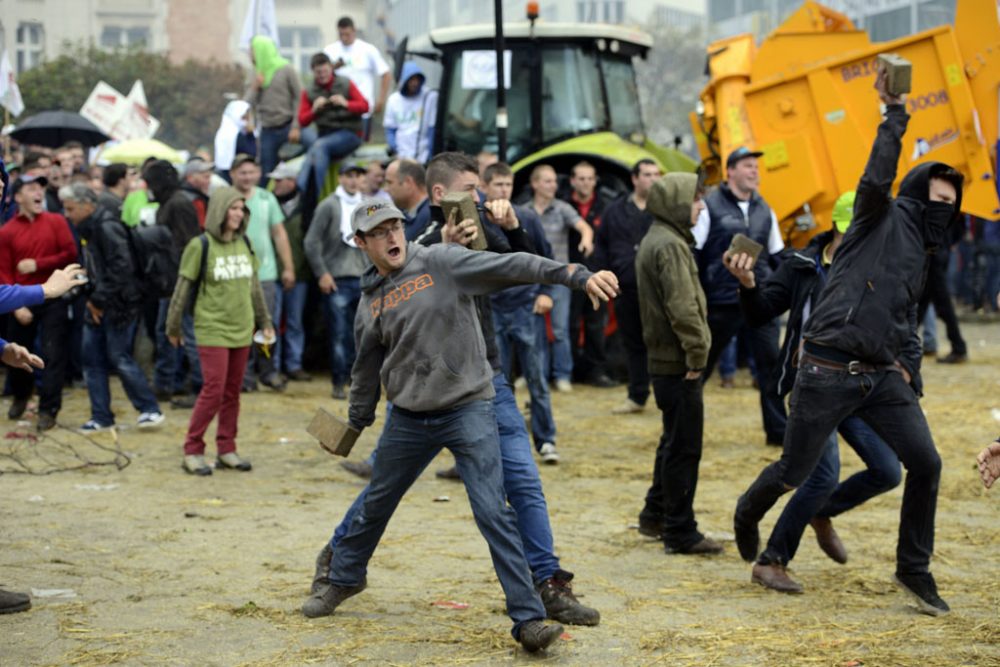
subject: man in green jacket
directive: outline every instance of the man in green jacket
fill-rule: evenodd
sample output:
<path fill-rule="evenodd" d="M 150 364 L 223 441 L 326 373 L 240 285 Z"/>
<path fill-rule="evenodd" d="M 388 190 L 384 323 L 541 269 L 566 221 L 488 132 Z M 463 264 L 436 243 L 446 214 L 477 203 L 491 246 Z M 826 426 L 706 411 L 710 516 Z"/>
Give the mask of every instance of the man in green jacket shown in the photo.
<path fill-rule="evenodd" d="M 694 239 L 691 229 L 704 206 L 697 175 L 685 173 L 670 173 L 654 184 L 648 197 L 647 209 L 655 219 L 640 245 L 636 259 L 637 283 L 644 341 L 648 349 L 648 362 L 656 403 L 662 414 L 663 431 L 656 454 L 652 484 L 647 493 L 640 519 L 640 530 L 645 534 L 662 536 L 667 553 L 694 554 L 717 554 L 723 550 L 722 545 L 698 531 L 693 509 L 703 437 L 703 405 L 701 376 L 706 365 L 711 338 L 706 316 L 706 299 L 699 281 L 697 265 L 692 254 Z"/>

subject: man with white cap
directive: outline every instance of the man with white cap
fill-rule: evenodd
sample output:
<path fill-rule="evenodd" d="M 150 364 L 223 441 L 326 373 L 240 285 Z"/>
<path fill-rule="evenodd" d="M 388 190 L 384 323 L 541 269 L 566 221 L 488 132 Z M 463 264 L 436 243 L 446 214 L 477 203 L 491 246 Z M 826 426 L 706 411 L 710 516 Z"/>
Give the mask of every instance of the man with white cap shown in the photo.
<path fill-rule="evenodd" d="M 354 239 L 373 264 L 361 278 L 362 297 L 355 326 L 357 357 L 351 375 L 349 422 L 358 431 L 372 424 L 382 384 L 393 406 L 383 432 L 370 483 L 360 508 L 333 553 L 327 585 L 319 588 L 302 607 L 308 617 L 329 616 L 343 601 L 366 588 L 366 565 L 401 497 L 443 446 L 454 454 L 478 527 L 488 542 L 494 566 L 506 595 L 513 636 L 530 652 L 549 646 L 563 632 L 560 624 L 544 624 L 546 611 L 532 583 L 512 509 L 505 503 L 498 433 L 492 400 L 494 389 L 474 297 L 517 284 L 548 283 L 586 290 L 593 302 L 606 301 L 617 293 L 617 280 L 611 272 L 591 273 L 582 266 L 561 264 L 533 254 L 475 252 L 451 243 L 428 246 L 405 242 L 402 211 L 382 200 L 367 199 L 358 206 L 351 221 Z"/>

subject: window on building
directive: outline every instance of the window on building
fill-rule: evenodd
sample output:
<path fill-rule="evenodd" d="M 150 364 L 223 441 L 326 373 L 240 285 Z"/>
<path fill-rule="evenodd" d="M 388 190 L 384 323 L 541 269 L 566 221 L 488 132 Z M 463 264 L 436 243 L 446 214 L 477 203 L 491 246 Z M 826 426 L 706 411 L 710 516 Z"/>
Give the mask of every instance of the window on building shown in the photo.
<path fill-rule="evenodd" d="M 100 39 L 100 43 L 103 48 L 110 49 L 137 47 L 145 47 L 150 45 L 151 41 L 151 33 L 149 27 L 139 26 L 128 27 L 116 26 L 105 26 L 102 30 Z"/>
<path fill-rule="evenodd" d="M 40 64 L 44 54 L 44 30 L 41 23 L 33 22 L 23 22 L 18 25 L 16 32 L 16 57 L 18 74 Z"/>
<path fill-rule="evenodd" d="M 947 24 L 954 24 L 956 9 L 956 0 L 931 0 L 926 2 L 921 2 L 917 7 L 917 32 Z"/>
<path fill-rule="evenodd" d="M 733 17 L 736 13 L 736 4 L 735 0 L 709 0 L 708 7 L 710 22 L 720 22 Z"/>
<path fill-rule="evenodd" d="M 606 23 L 621 24 L 624 20 L 624 0 L 577 0 L 577 22 L 594 23 L 601 22 Z"/>
<path fill-rule="evenodd" d="M 764 0 L 742 0 L 742 13 L 762 12 L 766 9 Z"/>
<path fill-rule="evenodd" d="M 911 6 L 905 6 L 896 9 L 868 16 L 865 21 L 865 27 L 872 41 L 878 42 L 891 40 L 911 34 Z"/>
<path fill-rule="evenodd" d="M 321 33 L 319 27 L 313 26 L 278 26 L 278 38 L 281 46 L 279 50 L 282 56 L 288 60 L 302 73 L 310 72 L 309 62 L 312 55 L 322 50 L 323 46 Z"/>

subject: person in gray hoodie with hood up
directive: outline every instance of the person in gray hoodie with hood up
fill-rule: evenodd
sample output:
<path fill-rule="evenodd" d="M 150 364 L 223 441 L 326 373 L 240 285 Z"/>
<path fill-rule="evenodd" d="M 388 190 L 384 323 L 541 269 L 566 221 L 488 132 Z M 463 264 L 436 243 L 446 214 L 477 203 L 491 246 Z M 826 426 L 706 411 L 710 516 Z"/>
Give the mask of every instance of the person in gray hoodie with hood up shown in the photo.
<path fill-rule="evenodd" d="M 515 523 L 515 512 L 505 502 L 497 424 L 492 401 L 494 390 L 474 297 L 517 284 L 553 283 L 586 290 L 595 305 L 618 294 L 615 274 L 605 271 L 593 274 L 579 265 L 567 265 L 525 253 L 500 254 L 471 251 L 456 244 L 425 246 L 405 242 L 402 212 L 384 200 L 366 199 L 355 210 L 352 222 L 356 242 L 374 264 L 362 275 L 362 297 L 355 323 L 357 357 L 351 374 L 349 425 L 359 431 L 373 423 L 382 385 L 393 406 L 380 442 L 367 495 L 344 536 L 333 551 L 327 586 L 320 587 L 304 604 L 303 613 L 310 618 L 329 615 L 345 600 L 366 587 L 366 566 L 403 494 L 444 446 L 454 454 L 477 525 L 488 544 L 496 572 L 506 596 L 508 613 L 514 623 L 511 635 L 531 652 L 548 647 L 562 632 L 561 624 L 544 624 L 546 612 L 532 581 Z"/>

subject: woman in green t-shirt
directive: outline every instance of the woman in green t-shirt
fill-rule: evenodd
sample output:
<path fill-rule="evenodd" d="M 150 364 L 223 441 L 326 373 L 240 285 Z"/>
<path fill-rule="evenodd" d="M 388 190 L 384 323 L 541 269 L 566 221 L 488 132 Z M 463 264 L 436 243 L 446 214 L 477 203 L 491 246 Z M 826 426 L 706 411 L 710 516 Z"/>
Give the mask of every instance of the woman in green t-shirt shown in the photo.
<path fill-rule="evenodd" d="M 205 233 L 191 240 L 182 255 L 177 283 L 169 307 L 166 328 L 170 343 L 177 347 L 181 341 L 181 320 L 190 298 L 194 298 L 193 309 L 195 336 L 202 368 L 203 384 L 192 413 L 185 442 L 183 468 L 187 473 L 210 476 L 212 469 L 205 461 L 205 433 L 212 419 L 218 415 L 216 442 L 218 451 L 217 468 L 249 471 L 252 465 L 236 453 L 236 438 L 242 380 L 250 349 L 255 323 L 266 340 L 274 340 L 274 331 L 257 276 L 258 263 L 249 241 L 245 236 L 250 213 L 241 194 L 232 187 L 217 189 L 211 196 L 206 215 Z"/>

